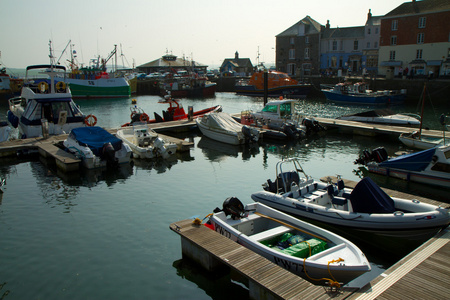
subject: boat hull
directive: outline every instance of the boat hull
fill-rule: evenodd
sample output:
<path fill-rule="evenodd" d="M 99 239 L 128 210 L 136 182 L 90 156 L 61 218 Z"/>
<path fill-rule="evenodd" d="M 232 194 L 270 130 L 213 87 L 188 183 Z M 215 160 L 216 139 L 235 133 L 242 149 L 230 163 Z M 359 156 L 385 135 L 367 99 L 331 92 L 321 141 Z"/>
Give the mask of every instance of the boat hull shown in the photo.
<path fill-rule="evenodd" d="M 441 138 L 424 137 L 416 138 L 412 137 L 411 134 L 402 134 L 399 136 L 399 140 L 407 147 L 416 149 L 423 150 L 429 149 L 433 147 L 440 146 L 444 145 L 444 140 Z M 447 141 L 445 144 L 449 144 Z"/>
<path fill-rule="evenodd" d="M 310 85 L 293 85 L 289 86 L 282 86 L 268 89 L 268 97 L 275 97 L 277 98 L 281 96 L 287 98 L 304 99 L 309 94 L 311 87 Z M 236 86 L 235 89 L 236 94 L 241 95 L 257 97 L 264 97 L 264 90 L 258 89 L 254 86 L 248 86 L 242 85 L 244 86 Z"/>
<path fill-rule="evenodd" d="M 103 78 L 93 80 L 81 79 L 66 79 L 70 87 L 73 99 L 74 98 L 120 98 L 129 97 L 131 94 L 131 89 L 128 83 L 125 78 L 111 78 L 109 79 Z"/>
<path fill-rule="evenodd" d="M 422 237 L 417 235 L 416 230 L 422 230 L 424 234 L 429 235 L 435 233 L 449 224 L 449 218 L 448 213 L 443 210 L 439 210 L 432 206 L 418 201 L 407 201 L 402 205 L 413 211 L 418 209 L 413 207 L 423 206 L 426 211 L 414 213 L 404 213 L 398 212 L 382 214 L 357 213 L 328 208 L 305 201 L 299 201 L 293 198 L 264 191 L 255 193 L 250 197 L 255 201 L 296 216 L 334 225 L 341 227 L 346 227 L 363 231 L 375 232 L 379 235 L 390 236 L 412 239 L 421 239 Z M 399 199 L 393 201 L 399 202 Z"/>
<path fill-rule="evenodd" d="M 446 188 L 450 188 L 450 174 L 441 172 L 443 174 L 438 174 L 434 175 L 430 173 L 420 172 L 390 168 L 386 168 L 382 167 L 375 163 L 368 163 L 367 167 L 370 172 L 390 177 L 392 177 L 414 182 L 431 185 L 438 186 Z"/>
<path fill-rule="evenodd" d="M 363 274 L 371 269 L 370 265 L 365 256 L 354 244 L 331 232 L 300 220 L 266 206 L 260 203 L 254 203 L 246 206 L 246 210 L 251 212 L 249 215 L 238 220 L 227 219 L 223 212 L 214 214 L 210 219 L 215 231 L 238 243 L 293 273 L 306 279 L 317 279 L 330 278 L 330 272 L 334 278 L 340 282 L 348 282 Z M 328 249 L 310 256 L 305 259 L 283 253 L 277 250 L 274 250 L 261 242 L 271 238 L 275 235 L 290 229 L 283 226 L 275 227 L 263 232 L 258 232 L 256 229 L 262 226 L 260 222 L 262 219 L 259 214 L 266 216 L 283 224 L 290 224 L 296 229 L 308 234 L 314 235 L 320 239 L 325 239 L 329 245 Z M 339 258 L 343 258 L 345 262 L 341 264 L 331 263 L 328 266 L 328 262 Z M 245 233 L 249 228 L 256 228 L 252 233 Z M 321 281 L 313 281 L 316 283 Z"/>
<path fill-rule="evenodd" d="M 399 104 L 404 102 L 405 96 L 404 94 L 400 94 L 388 95 L 390 94 L 382 95 L 371 96 L 369 95 L 343 94 L 332 92 L 333 91 L 322 90 L 326 97 L 328 101 L 342 102 L 356 104 L 365 104 L 378 105 L 395 104 Z"/>
<path fill-rule="evenodd" d="M 202 134 L 211 139 L 224 143 L 232 145 L 238 145 L 243 144 L 245 143 L 245 139 L 243 134 L 239 132 L 229 131 L 217 129 L 213 129 L 202 124 L 201 119 L 196 119 L 196 122 L 198 127 L 202 133 Z"/>

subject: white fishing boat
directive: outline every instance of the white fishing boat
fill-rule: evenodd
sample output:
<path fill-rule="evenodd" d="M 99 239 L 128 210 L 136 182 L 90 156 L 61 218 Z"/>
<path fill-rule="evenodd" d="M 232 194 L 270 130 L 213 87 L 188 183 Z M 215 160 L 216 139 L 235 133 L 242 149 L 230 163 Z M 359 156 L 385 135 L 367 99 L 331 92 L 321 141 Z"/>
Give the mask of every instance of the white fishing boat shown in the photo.
<path fill-rule="evenodd" d="M 163 139 L 145 123 L 137 124 L 139 123 L 134 123 L 133 125 L 121 128 L 116 132 L 117 137 L 129 146 L 133 152 L 133 158 L 151 159 L 157 157 L 168 158 L 176 153 L 177 145 L 174 143 L 164 141 Z"/>
<path fill-rule="evenodd" d="M 94 126 L 92 127 L 82 127 L 73 129 L 67 138 L 63 143 L 65 149 L 81 159 L 83 166 L 89 169 L 100 168 L 105 167 L 112 168 L 116 167 L 120 164 L 129 163 L 131 158 L 132 151 L 130 147 L 120 139 L 116 137 L 101 127 Z"/>
<path fill-rule="evenodd" d="M 267 125 L 270 129 L 283 128 L 287 124 L 292 124 L 300 131 L 302 131 L 307 134 L 320 131 L 324 129 L 315 119 L 307 117 L 299 113 L 296 106 L 300 104 L 298 100 L 291 100 L 281 99 L 279 100 L 269 101 L 261 111 L 253 112 L 254 111 L 249 112 L 256 125 Z"/>
<path fill-rule="evenodd" d="M 251 196 L 254 201 L 262 203 L 277 209 L 299 217 L 303 217 L 334 225 L 340 228 L 348 228 L 375 233 L 379 235 L 392 236 L 414 240 L 421 240 L 425 236 L 429 237 L 450 223 L 449 209 L 428 204 L 415 200 L 409 200 L 389 196 L 368 177 L 361 180 L 353 189 L 345 188 L 342 180 L 338 181 L 336 185 L 315 180 L 306 174 L 302 168 L 298 159 L 291 158 L 279 162 L 276 166 L 277 177 L 274 182 L 269 179 L 264 185 L 263 191 L 256 192 Z M 289 170 L 290 165 L 294 168 Z"/>
<path fill-rule="evenodd" d="M 365 164 L 370 172 L 420 183 L 438 186 L 445 188 L 450 189 L 450 145 L 445 145 L 443 146 L 439 146 L 409 154 L 401 155 L 397 157 L 380 161 L 370 161 Z"/>
<path fill-rule="evenodd" d="M 82 127 L 89 125 L 95 125 L 97 119 L 94 115 L 85 116 L 73 101 L 70 90 L 64 81 L 66 68 L 63 66 L 51 64 L 49 65 L 35 65 L 26 67 L 26 77 L 24 81 L 24 85 L 21 92 L 21 96 L 9 99 L 8 121 L 13 128 L 19 128 L 19 133 L 21 138 L 29 138 L 43 136 L 47 134 L 52 135 L 64 134 L 75 128 Z M 31 78 L 29 75 L 29 70 L 40 70 L 40 74 L 44 75 L 43 78 Z"/>
<path fill-rule="evenodd" d="M 336 119 L 367 123 L 376 124 L 396 126 L 414 127 L 418 127 L 420 124 L 420 116 L 414 114 L 400 113 L 395 113 L 388 109 L 380 109 L 376 110 L 366 111 L 358 113 L 342 116 Z"/>
<path fill-rule="evenodd" d="M 207 225 L 219 233 L 255 252 L 297 275 L 316 283 L 327 284 L 346 283 L 371 270 L 371 266 L 363 252 L 350 241 L 334 233 L 298 219 L 260 203 L 252 203 L 245 206 L 234 196 L 225 200 L 222 209 L 216 208 Z"/>
<path fill-rule="evenodd" d="M 229 114 L 222 112 L 213 112 L 204 115 L 196 119 L 196 123 L 202 134 L 214 140 L 233 145 L 237 145 L 252 142 L 257 142 L 259 138 L 259 131 L 255 128 L 240 124 L 233 119 Z"/>

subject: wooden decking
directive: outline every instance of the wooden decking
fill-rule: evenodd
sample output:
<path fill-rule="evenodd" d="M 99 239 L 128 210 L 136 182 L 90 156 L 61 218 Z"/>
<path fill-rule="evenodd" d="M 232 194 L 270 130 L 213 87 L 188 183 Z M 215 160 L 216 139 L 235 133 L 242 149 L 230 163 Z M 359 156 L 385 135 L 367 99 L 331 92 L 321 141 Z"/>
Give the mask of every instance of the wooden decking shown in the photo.
<path fill-rule="evenodd" d="M 330 291 L 322 286 L 317 286 L 301 278 L 273 263 L 252 251 L 208 228 L 202 225 L 197 225 L 193 224 L 193 220 L 184 220 L 170 224 L 170 229 L 178 234 L 182 237 L 182 248 L 183 254 L 187 255 L 201 264 L 208 260 L 204 257 L 210 255 L 215 262 L 213 262 L 204 267 L 211 270 L 210 265 L 219 265 L 223 264 L 231 268 L 243 277 L 248 279 L 251 299 L 345 299 L 357 289 L 345 289 L 335 292 Z"/>
<path fill-rule="evenodd" d="M 353 300 L 392 299 L 448 299 L 450 290 L 450 245 L 449 241 L 450 237 L 450 230 L 446 229 L 410 254 L 398 262 L 359 291 L 348 298 Z"/>

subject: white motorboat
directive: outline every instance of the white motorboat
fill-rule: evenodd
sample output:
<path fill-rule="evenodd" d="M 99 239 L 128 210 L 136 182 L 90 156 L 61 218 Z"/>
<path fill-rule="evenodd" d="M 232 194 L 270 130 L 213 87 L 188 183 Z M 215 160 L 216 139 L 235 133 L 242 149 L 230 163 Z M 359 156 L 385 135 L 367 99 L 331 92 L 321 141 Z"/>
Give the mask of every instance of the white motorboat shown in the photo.
<path fill-rule="evenodd" d="M 444 146 L 439 146 L 417 152 L 379 161 L 369 161 L 365 164 L 370 172 L 415 182 L 444 187 L 445 188 L 450 189 L 450 145 L 442 145 Z"/>
<path fill-rule="evenodd" d="M 68 137 L 63 143 L 64 147 L 70 152 L 81 159 L 83 166 L 90 169 L 105 167 L 116 167 L 120 164 L 129 163 L 131 158 L 132 151 L 130 147 L 120 139 L 116 137 L 101 127 L 94 126 L 92 127 L 83 127 L 72 129 Z"/>
<path fill-rule="evenodd" d="M 420 116 L 412 114 L 402 113 L 397 114 L 392 111 L 388 109 L 379 109 L 353 114 L 347 115 L 339 117 L 336 119 L 344 120 L 361 122 L 366 123 L 397 126 L 418 127 L 420 124 Z"/>
<path fill-rule="evenodd" d="M 379 235 L 392 236 L 414 240 L 422 240 L 425 235 L 429 237 L 450 223 L 449 209 L 423 203 L 417 200 L 409 200 L 389 196 L 368 177 L 361 180 L 353 189 L 345 188 L 342 179 L 338 181 L 336 185 L 315 180 L 305 174 L 298 159 L 290 158 L 277 163 L 276 169 L 277 179 L 273 182 L 269 179 L 264 185 L 264 190 L 253 194 L 252 199 L 277 209 L 299 217 L 304 217 L 344 228 L 350 228 L 374 233 Z M 289 166 L 293 166 L 293 170 L 285 171 Z"/>
<path fill-rule="evenodd" d="M 204 135 L 214 140 L 233 145 L 237 145 L 252 142 L 257 142 L 259 138 L 259 131 L 255 128 L 240 124 L 233 119 L 229 114 L 222 112 L 211 112 L 200 117 L 195 120 L 198 127 L 202 133 Z"/>
<path fill-rule="evenodd" d="M 82 127 L 88 125 L 95 125 L 97 119 L 94 115 L 85 116 L 73 101 L 70 90 L 64 82 L 65 70 L 65 66 L 55 65 L 33 65 L 26 68 L 26 77 L 24 81 L 24 86 L 21 92 L 21 96 L 9 99 L 8 121 L 13 128 L 19 128 L 19 133 L 21 138 L 29 138 L 50 135 L 64 134 L 75 128 Z M 29 70 L 41 69 L 40 73 L 47 76 L 44 78 L 38 79 L 29 77 Z"/>
<path fill-rule="evenodd" d="M 121 128 L 116 132 L 116 136 L 129 146 L 133 152 L 133 158 L 138 158 L 149 159 L 157 157 L 167 158 L 176 153 L 177 145 L 174 143 L 164 141 L 163 139 L 145 123 L 133 123 L 133 125 Z"/>
<path fill-rule="evenodd" d="M 371 270 L 371 266 L 363 252 L 350 241 L 334 233 L 298 219 L 260 203 L 252 203 L 245 206 L 235 197 L 225 199 L 222 209 L 216 208 L 207 225 L 219 233 L 255 252 L 297 275 L 316 283 L 327 284 L 346 283 Z"/>

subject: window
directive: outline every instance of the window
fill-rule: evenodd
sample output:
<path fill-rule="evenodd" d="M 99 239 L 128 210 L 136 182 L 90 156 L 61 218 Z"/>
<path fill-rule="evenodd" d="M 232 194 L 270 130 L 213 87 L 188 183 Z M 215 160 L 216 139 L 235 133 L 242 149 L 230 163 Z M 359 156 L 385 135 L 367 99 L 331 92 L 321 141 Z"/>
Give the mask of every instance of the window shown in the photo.
<path fill-rule="evenodd" d="M 423 51 L 422 49 L 417 49 L 416 54 L 416 59 L 422 59 L 422 55 Z"/>
<path fill-rule="evenodd" d="M 367 47 L 365 48 L 370 48 L 370 42 L 367 42 Z"/>
<path fill-rule="evenodd" d="M 305 36 L 305 43 L 308 44 L 309 44 L 309 36 Z"/>
<path fill-rule="evenodd" d="M 421 17 L 420 16 L 419 21 L 418 27 L 421 28 L 425 28 L 426 26 L 426 17 Z"/>
<path fill-rule="evenodd" d="M 311 57 L 309 56 L 310 50 L 309 52 L 310 49 L 309 48 L 305 48 L 305 59 L 309 59 Z"/>
<path fill-rule="evenodd" d="M 354 50 L 358 50 L 358 40 L 355 40 L 354 43 Z"/>
<path fill-rule="evenodd" d="M 289 64 L 287 66 L 289 76 L 290 75 L 295 75 L 296 64 Z"/>
<path fill-rule="evenodd" d="M 289 59 L 295 59 L 295 49 L 290 49 L 289 52 Z"/>
<path fill-rule="evenodd" d="M 397 36 L 391 36 L 391 39 L 390 44 L 393 45 L 397 45 Z"/>
<path fill-rule="evenodd" d="M 396 55 L 395 51 L 390 51 L 390 60 L 395 60 L 395 53 Z"/>
<path fill-rule="evenodd" d="M 343 50 L 343 47 L 344 43 L 341 39 L 340 44 L 340 49 L 338 50 Z"/>
<path fill-rule="evenodd" d="M 417 44 L 423 44 L 424 42 L 424 33 L 419 33 L 417 36 Z"/>
<path fill-rule="evenodd" d="M 378 42 L 374 42 L 374 48 L 378 48 Z"/>
<path fill-rule="evenodd" d="M 337 41 L 333 41 L 332 44 L 332 50 L 335 51 L 337 50 Z"/>
<path fill-rule="evenodd" d="M 379 32 L 379 28 L 377 26 L 375 29 L 375 34 L 378 34 Z"/>
<path fill-rule="evenodd" d="M 371 34 L 371 28 L 368 28 L 367 30 L 367 34 Z"/>
<path fill-rule="evenodd" d="M 295 39 L 296 38 L 292 37 L 290 39 L 290 44 L 293 45 L 295 44 Z"/>
<path fill-rule="evenodd" d="M 398 20 L 392 20 L 391 26 L 391 30 L 394 31 L 398 30 Z"/>

